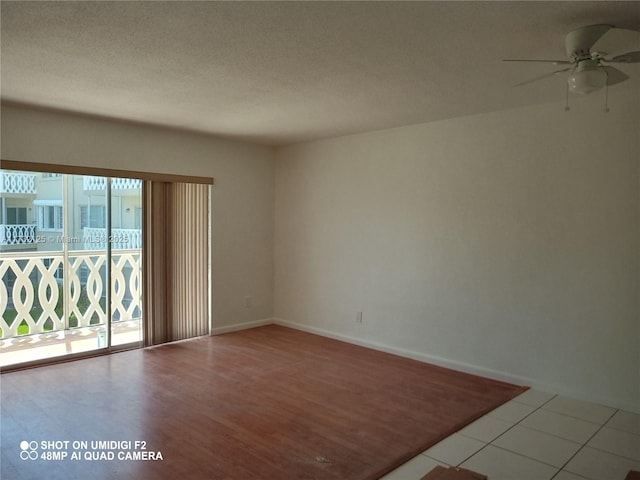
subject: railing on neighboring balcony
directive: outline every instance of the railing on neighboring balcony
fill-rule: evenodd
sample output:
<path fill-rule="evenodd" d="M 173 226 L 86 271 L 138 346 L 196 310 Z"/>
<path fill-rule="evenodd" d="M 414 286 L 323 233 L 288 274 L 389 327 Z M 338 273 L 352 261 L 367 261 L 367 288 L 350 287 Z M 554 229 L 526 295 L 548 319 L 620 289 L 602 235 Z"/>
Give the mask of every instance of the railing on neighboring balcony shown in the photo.
<path fill-rule="evenodd" d="M 6 338 L 104 324 L 106 320 L 105 292 L 106 288 L 105 270 L 106 254 L 99 251 L 70 251 L 66 266 L 63 254 L 55 252 L 3 253 L 0 259 L 0 322 L 1 338 Z M 111 302 L 112 322 L 138 320 L 142 317 L 141 298 L 141 250 L 125 250 L 112 253 L 111 280 Z M 68 299 L 65 313 L 63 283 L 68 287 Z M 62 276 L 67 281 L 61 282 Z"/>
<path fill-rule="evenodd" d="M 111 189 L 114 190 L 130 190 L 128 189 L 136 190 L 141 188 L 142 180 L 138 179 L 124 178 L 113 178 L 111 181 Z M 85 191 L 104 190 L 106 189 L 106 177 L 86 176 L 83 179 L 83 187 Z"/>
<path fill-rule="evenodd" d="M 84 246 L 85 249 L 90 250 L 102 249 L 106 248 L 107 242 L 111 242 L 111 248 L 116 250 L 129 249 L 136 249 L 141 248 L 142 242 L 142 230 L 138 229 L 113 229 L 108 237 L 106 228 L 83 228 Z"/>
<path fill-rule="evenodd" d="M 36 226 L 23 224 L 15 225 L 10 225 L 0 224 L 0 246 L 13 245 L 23 245 L 34 244 L 36 241 Z"/>
<path fill-rule="evenodd" d="M 21 173 L 13 172 L 0 172 L 0 193 L 29 194 L 36 194 L 36 174 Z"/>

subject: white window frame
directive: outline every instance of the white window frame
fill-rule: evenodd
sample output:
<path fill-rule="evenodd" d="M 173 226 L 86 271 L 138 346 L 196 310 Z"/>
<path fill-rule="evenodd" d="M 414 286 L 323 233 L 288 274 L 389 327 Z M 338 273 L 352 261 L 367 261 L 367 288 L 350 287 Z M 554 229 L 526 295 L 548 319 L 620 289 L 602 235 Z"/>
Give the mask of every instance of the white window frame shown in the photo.
<path fill-rule="evenodd" d="M 106 228 L 106 205 L 80 205 L 80 228 Z M 100 223 L 100 225 L 95 227 L 92 223 Z M 98 212 L 96 217 L 92 216 L 96 213 L 94 212 Z M 95 222 L 96 219 L 102 220 L 98 222 Z"/>
<path fill-rule="evenodd" d="M 16 207 L 10 206 L 12 207 L 6 207 L 5 212 L 7 217 L 4 223 L 8 225 L 22 225 L 27 224 L 27 207 L 20 206 Z M 14 224 L 9 222 L 9 210 L 14 211 L 15 220 Z M 20 223 L 20 213 L 24 214 L 23 215 L 24 221 Z"/>
<path fill-rule="evenodd" d="M 63 231 L 64 223 L 62 200 L 35 200 L 34 203 L 37 209 L 37 226 L 40 231 Z M 53 225 L 50 224 L 50 218 L 48 214 L 48 209 L 53 207 Z"/>

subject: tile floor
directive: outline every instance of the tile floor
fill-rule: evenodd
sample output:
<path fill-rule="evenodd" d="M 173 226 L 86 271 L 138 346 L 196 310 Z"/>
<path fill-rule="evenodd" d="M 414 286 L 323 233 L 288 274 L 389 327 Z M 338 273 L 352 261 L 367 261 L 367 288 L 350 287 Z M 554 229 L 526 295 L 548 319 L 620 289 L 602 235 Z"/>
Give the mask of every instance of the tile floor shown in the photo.
<path fill-rule="evenodd" d="M 529 390 L 437 444 L 385 476 L 382 480 L 418 480 L 437 465 L 461 466 L 487 475 L 490 480 L 624 480 L 629 470 L 640 470 L 640 415 L 535 390 Z"/>

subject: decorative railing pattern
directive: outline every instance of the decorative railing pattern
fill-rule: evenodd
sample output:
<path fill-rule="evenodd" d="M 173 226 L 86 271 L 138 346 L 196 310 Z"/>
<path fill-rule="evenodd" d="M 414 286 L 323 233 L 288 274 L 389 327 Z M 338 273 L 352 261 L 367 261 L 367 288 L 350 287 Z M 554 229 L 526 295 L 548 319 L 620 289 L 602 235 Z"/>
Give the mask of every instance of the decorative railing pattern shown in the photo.
<path fill-rule="evenodd" d="M 142 184 L 142 180 L 129 178 L 112 178 L 111 183 L 111 190 L 141 189 Z M 105 190 L 107 182 L 106 177 L 88 176 L 83 177 L 83 187 L 85 191 L 90 190 Z"/>
<path fill-rule="evenodd" d="M 107 243 L 111 242 L 111 248 L 116 250 L 129 249 L 136 249 L 141 248 L 142 242 L 142 231 L 139 229 L 111 229 L 111 236 L 107 235 L 107 230 L 104 228 L 87 228 L 83 228 L 84 246 L 85 250 L 94 250 L 106 248 Z"/>
<path fill-rule="evenodd" d="M 106 323 L 105 291 L 106 285 L 105 269 L 106 255 L 102 252 L 74 251 L 69 253 L 66 267 L 63 253 L 43 252 L 2 254 L 0 261 L 0 327 L 3 339 L 27 334 L 31 335 L 70 328 L 93 326 Z M 136 320 L 141 319 L 141 251 L 118 251 L 112 255 L 111 309 L 113 322 Z M 64 311 L 63 284 L 70 288 L 66 316 Z M 58 277 L 61 269 L 65 282 Z M 18 331 L 21 324 L 28 327 Z"/>
<path fill-rule="evenodd" d="M 0 224 L 0 245 L 21 245 L 32 244 L 36 242 L 36 225 L 26 225 L 22 224 L 16 225 L 8 225 Z"/>
<path fill-rule="evenodd" d="M 0 193 L 36 194 L 36 174 L 32 174 L 11 172 L 0 172 Z"/>
<path fill-rule="evenodd" d="M 112 284 L 111 306 L 112 308 L 112 321 L 125 321 L 141 318 L 141 304 L 142 282 L 141 255 L 139 250 L 135 251 L 119 251 L 112 254 L 112 270 L 111 274 Z"/>

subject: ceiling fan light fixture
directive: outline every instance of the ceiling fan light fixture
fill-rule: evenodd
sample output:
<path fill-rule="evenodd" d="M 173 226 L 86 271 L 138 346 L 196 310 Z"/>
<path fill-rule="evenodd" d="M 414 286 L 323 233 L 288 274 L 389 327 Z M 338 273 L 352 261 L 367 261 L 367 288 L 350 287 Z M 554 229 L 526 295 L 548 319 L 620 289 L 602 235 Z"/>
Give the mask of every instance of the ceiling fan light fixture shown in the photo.
<path fill-rule="evenodd" d="M 585 65 L 579 65 L 577 69 L 568 79 L 569 90 L 573 93 L 582 94 L 588 94 L 604 87 L 607 83 L 607 71 L 596 63 L 595 65 L 591 64 Z"/>

